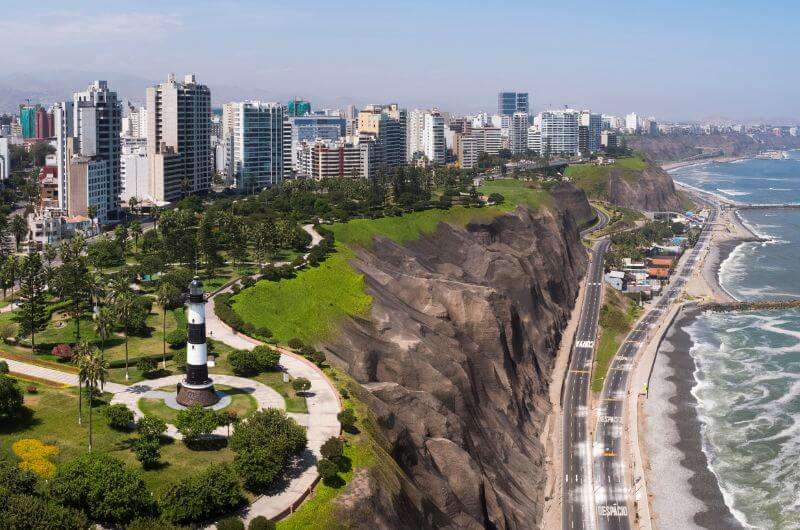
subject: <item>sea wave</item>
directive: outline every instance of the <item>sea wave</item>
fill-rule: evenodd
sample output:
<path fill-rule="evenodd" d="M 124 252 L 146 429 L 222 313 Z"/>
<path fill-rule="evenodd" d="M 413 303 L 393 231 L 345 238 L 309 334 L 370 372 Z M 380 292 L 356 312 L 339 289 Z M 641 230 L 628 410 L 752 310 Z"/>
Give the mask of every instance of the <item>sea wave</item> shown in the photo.
<path fill-rule="evenodd" d="M 716 190 L 727 195 L 732 196 L 746 196 L 751 195 L 751 192 L 747 192 L 731 189 L 726 189 L 716 188 Z"/>

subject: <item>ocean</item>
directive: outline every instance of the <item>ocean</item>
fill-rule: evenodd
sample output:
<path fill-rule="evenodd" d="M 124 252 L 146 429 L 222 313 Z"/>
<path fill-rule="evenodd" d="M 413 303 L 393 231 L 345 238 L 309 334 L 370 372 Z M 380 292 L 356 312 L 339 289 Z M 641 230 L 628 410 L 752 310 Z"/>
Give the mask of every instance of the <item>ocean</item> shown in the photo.
<path fill-rule="evenodd" d="M 694 342 L 691 351 L 696 367 L 692 392 L 697 401 L 703 449 L 729 509 L 744 526 L 755 528 L 800 528 L 800 310 L 783 310 L 743 313 L 702 313 L 685 330 Z M 720 267 L 720 283 L 731 295 L 740 300 L 800 298 L 800 209 L 740 210 L 741 221 L 769 241 L 744 243 L 737 247 Z M 800 153 L 793 152 L 790 160 L 746 160 L 724 163 L 715 162 L 682 168 L 670 172 L 675 180 L 741 203 L 800 203 Z"/>

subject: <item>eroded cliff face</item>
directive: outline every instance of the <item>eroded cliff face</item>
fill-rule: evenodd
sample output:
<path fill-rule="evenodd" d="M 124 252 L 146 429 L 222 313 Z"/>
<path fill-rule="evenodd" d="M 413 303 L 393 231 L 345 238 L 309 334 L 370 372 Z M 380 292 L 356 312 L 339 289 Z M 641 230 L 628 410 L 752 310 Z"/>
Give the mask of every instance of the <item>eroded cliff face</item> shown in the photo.
<path fill-rule="evenodd" d="M 658 166 L 649 163 L 647 167 L 636 179 L 628 178 L 612 173 L 609 179 L 609 198 L 612 203 L 623 207 L 640 210 L 655 211 L 673 211 L 678 212 L 682 210 L 680 200 L 678 196 L 671 176 Z"/>
<path fill-rule="evenodd" d="M 361 396 L 376 416 L 380 434 L 396 466 L 359 473 L 338 501 L 339 518 L 349 526 L 365 528 L 535 528 L 541 519 L 545 476 L 540 433 L 550 408 L 547 391 L 556 352 L 586 266 L 586 253 L 579 239 L 579 228 L 591 211 L 583 193 L 571 187 L 555 190 L 557 209 L 532 212 L 525 208 L 463 228 L 442 224 L 435 233 L 403 246 L 386 239 L 377 240 L 371 250 L 360 250 L 352 265 L 364 274 L 373 303 L 368 319 L 345 321 L 337 338 L 326 345 L 330 358 L 362 385 Z"/>

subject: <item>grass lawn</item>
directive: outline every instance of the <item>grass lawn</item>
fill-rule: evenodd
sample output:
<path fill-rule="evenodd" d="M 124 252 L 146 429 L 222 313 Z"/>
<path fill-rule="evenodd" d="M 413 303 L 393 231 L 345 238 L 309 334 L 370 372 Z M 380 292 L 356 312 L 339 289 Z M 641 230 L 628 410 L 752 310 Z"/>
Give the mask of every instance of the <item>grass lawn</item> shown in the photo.
<path fill-rule="evenodd" d="M 304 413 L 308 413 L 306 398 L 297 395 L 291 384 L 292 377 L 288 382 L 283 382 L 283 372 L 264 372 L 253 379 L 265 384 L 278 392 L 284 399 L 287 412 Z"/>
<path fill-rule="evenodd" d="M 634 301 L 622 295 L 610 287 L 606 285 L 604 303 L 601 309 L 599 322 L 601 331 L 595 358 L 595 366 L 591 386 L 593 391 L 600 393 L 611 361 L 615 355 L 625 337 L 630 331 L 641 310 Z"/>
<path fill-rule="evenodd" d="M 636 180 L 647 166 L 647 162 L 639 156 L 632 157 L 617 158 L 613 164 L 606 165 L 584 164 L 569 166 L 565 171 L 565 176 L 570 178 L 575 185 L 585 191 L 590 198 L 608 200 L 608 183 L 612 174 L 617 175 L 624 179 L 631 181 Z"/>
<path fill-rule="evenodd" d="M 256 326 L 269 328 L 279 342 L 285 343 L 295 337 L 312 344 L 332 335 L 339 321 L 347 316 L 364 317 L 369 311 L 371 299 L 364 291 L 364 279 L 348 263 L 355 255 L 353 249 L 357 247 L 370 247 L 375 236 L 384 236 L 401 243 L 417 239 L 423 234 L 432 233 L 442 221 L 463 226 L 473 221 L 490 219 L 521 204 L 526 204 L 534 208 L 550 204 L 547 191 L 531 188 L 523 181 L 509 179 L 487 183 L 480 191 L 484 193 L 502 192 L 506 201 L 501 205 L 479 208 L 456 206 L 448 210 L 430 210 L 409 213 L 402 216 L 376 219 L 358 219 L 332 225 L 330 229 L 335 233 L 336 250 L 320 266 L 299 270 L 295 277 L 274 282 L 263 281 L 235 296 L 233 307 L 244 320 Z"/>
<path fill-rule="evenodd" d="M 354 397 L 355 386 L 346 375 L 331 369 L 326 371 L 333 379 L 347 387 L 350 397 L 344 400 L 344 407 L 353 408 L 358 418 L 356 431 L 352 433 L 344 433 L 346 443 L 344 453 L 347 463 L 345 470 L 339 473 L 340 483 L 327 484 L 323 481 L 318 482 L 312 493 L 294 513 L 277 523 L 277 530 L 301 530 L 311 528 L 348 528 L 347 522 L 337 519 L 332 503 L 343 491 L 358 470 L 362 469 L 396 465 L 376 441 L 378 429 L 375 419 L 363 402 Z M 377 472 L 378 476 L 390 476 L 390 472 L 385 473 Z M 388 481 L 383 487 L 394 487 Z"/>
<path fill-rule="evenodd" d="M 257 409 L 257 404 L 255 399 L 248 393 L 240 389 L 236 389 L 225 385 L 215 385 L 216 390 L 223 391 L 231 396 L 231 403 L 226 407 L 220 410 L 230 410 L 235 411 L 240 418 L 244 417 Z M 151 415 L 159 417 L 169 423 L 174 425 L 177 418 L 178 411 L 167 406 L 162 399 L 146 398 L 139 399 L 139 407 L 145 415 Z M 175 390 L 174 386 L 171 390 Z"/>
<path fill-rule="evenodd" d="M 86 452 L 88 445 L 88 409 L 84 401 L 82 426 L 77 425 L 77 388 L 59 388 L 37 383 L 38 394 L 25 394 L 25 406 L 33 412 L 29 420 L 19 419 L 0 423 L 0 447 L 10 453 L 12 443 L 20 439 L 34 438 L 50 445 L 55 445 L 60 451 L 50 460 L 57 464 L 72 459 Z M 214 462 L 233 462 L 233 452 L 226 448 L 211 450 L 190 450 L 181 443 L 171 441 L 162 445 L 161 449 L 163 466 L 144 472 L 130 449 L 135 433 L 114 431 L 106 425 L 102 412 L 106 405 L 97 400 L 93 412 L 93 431 L 94 451 L 110 454 L 124 461 L 130 466 L 141 471 L 145 482 L 157 496 L 165 491 L 170 484 Z M 28 383 L 22 379 L 20 386 L 24 389 Z M 103 400 L 109 400 L 107 395 Z"/>
<path fill-rule="evenodd" d="M 365 294 L 363 276 L 355 272 L 347 262 L 354 257 L 354 252 L 341 244 L 336 243 L 337 250 L 318 266 L 300 270 L 295 277 L 274 282 L 268 281 L 259 281 L 252 287 L 235 296 L 233 306 L 245 321 L 253 323 L 257 327 L 268 327 L 278 341 L 285 343 L 296 337 L 308 343 L 313 343 L 333 333 L 337 322 L 345 316 L 366 316 L 371 303 L 371 297 Z"/>

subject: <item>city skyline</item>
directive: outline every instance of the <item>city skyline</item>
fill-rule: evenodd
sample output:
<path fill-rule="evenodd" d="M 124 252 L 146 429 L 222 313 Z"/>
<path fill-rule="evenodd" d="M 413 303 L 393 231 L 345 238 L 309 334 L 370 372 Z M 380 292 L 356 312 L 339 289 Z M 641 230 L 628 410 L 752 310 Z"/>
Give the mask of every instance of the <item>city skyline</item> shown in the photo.
<path fill-rule="evenodd" d="M 141 102 L 146 88 L 173 72 L 194 72 L 209 85 L 215 107 L 226 100 L 255 99 L 283 101 L 295 95 L 311 100 L 316 107 L 396 101 L 409 108 L 438 108 L 459 114 L 494 109 L 498 90 L 530 92 L 534 113 L 566 105 L 617 114 L 634 111 L 664 120 L 698 120 L 714 116 L 737 120 L 796 121 L 800 116 L 800 105 L 791 93 L 799 75 L 785 68 L 799 48 L 792 35 L 798 7 L 781 2 L 759 7 L 736 2 L 738 8 L 721 11 L 717 5 L 694 6 L 682 1 L 658 10 L 621 1 L 613 10 L 583 2 L 559 7 L 508 2 L 500 6 L 459 5 L 458 10 L 449 2 L 424 7 L 418 2 L 376 7 L 357 1 L 333 8 L 315 1 L 300 9 L 238 1 L 220 8 L 206 2 L 187 4 L 175 0 L 159 4 L 119 2 L 111 13 L 95 1 L 82 2 L 68 13 L 56 2 L 44 2 L 35 14 L 19 1 L 7 6 L 0 27 L 8 42 L 0 75 L 0 88 L 25 91 L 25 78 L 51 92 L 75 90 L 64 85 L 71 75 L 98 78 L 120 87 L 120 97 Z M 31 26 L 44 28 L 47 39 L 33 39 L 27 32 Z M 771 38 L 753 39 L 753 31 Z M 546 20 L 562 20 L 566 24 L 547 24 Z"/>

